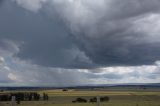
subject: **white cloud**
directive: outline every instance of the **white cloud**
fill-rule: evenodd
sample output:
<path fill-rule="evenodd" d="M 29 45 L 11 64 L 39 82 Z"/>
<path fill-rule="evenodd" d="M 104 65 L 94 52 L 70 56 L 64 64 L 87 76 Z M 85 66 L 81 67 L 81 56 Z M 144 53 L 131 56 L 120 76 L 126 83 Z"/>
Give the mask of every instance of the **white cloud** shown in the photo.
<path fill-rule="evenodd" d="M 145 35 L 140 38 L 139 36 L 139 39 L 136 39 L 140 41 L 138 42 L 144 42 L 144 40 L 147 42 L 151 43 L 160 42 L 159 38 L 160 38 L 159 34 L 160 32 L 160 14 L 158 13 L 151 13 L 153 14 L 149 14 L 142 16 L 138 17 L 134 22 L 133 20 L 133 25 L 134 29 L 133 27 L 135 33 L 139 33 Z"/>
<path fill-rule="evenodd" d="M 22 43 L 18 43 L 14 41 L 7 40 L 5 39 L 6 40 L 2 39 L 0 41 L 1 46 L 0 44 L 0 56 L 4 56 L 2 58 L 3 60 L 5 56 L 11 56 L 16 55 L 19 51 L 19 47 L 21 46 L 18 46 Z"/>
<path fill-rule="evenodd" d="M 12 73 L 9 73 L 8 76 L 8 78 L 12 80 L 17 81 L 17 76 Z"/>
<path fill-rule="evenodd" d="M 43 4 L 44 3 L 48 0 L 13 0 L 15 1 L 20 5 L 25 8 L 31 11 L 37 12 L 38 10 L 42 8 Z"/>
<path fill-rule="evenodd" d="M 4 60 L 4 58 L 0 56 L 0 65 L 3 64 Z"/>

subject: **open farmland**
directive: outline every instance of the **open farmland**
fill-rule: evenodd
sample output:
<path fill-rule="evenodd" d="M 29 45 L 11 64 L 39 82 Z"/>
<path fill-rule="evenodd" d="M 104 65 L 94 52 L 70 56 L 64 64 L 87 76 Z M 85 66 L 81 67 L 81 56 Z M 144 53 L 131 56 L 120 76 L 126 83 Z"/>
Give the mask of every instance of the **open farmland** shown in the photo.
<path fill-rule="evenodd" d="M 140 91 L 108 91 L 94 90 L 96 91 L 88 90 L 73 90 L 63 91 L 62 89 L 58 89 L 56 90 L 48 90 L 38 91 L 38 93 L 43 94 L 43 92 L 47 93 L 49 97 L 49 100 L 47 101 L 41 101 L 43 100 L 37 101 L 27 101 L 21 102 L 21 104 L 17 106 L 96 106 L 96 103 L 89 103 L 91 102 L 83 103 L 72 103 L 72 101 L 79 97 L 86 99 L 88 102 L 90 98 L 97 96 L 107 96 L 111 99 L 107 102 L 105 102 L 101 103 L 101 106 L 160 106 L 160 92 L 156 91 L 152 92 Z M 1 102 L 0 106 L 10 106 L 10 102 Z"/>

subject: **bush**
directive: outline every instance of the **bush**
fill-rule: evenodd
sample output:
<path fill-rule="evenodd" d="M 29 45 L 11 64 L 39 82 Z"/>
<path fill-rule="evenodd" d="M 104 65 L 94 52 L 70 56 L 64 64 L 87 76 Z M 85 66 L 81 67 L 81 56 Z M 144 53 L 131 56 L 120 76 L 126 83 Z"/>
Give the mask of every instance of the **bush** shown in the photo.
<path fill-rule="evenodd" d="M 61 91 L 65 92 L 69 90 L 68 89 L 64 89 Z"/>
<path fill-rule="evenodd" d="M 107 102 L 111 99 L 107 96 L 103 97 L 100 97 L 100 101 L 103 102 Z M 90 102 L 95 103 L 93 102 L 97 102 L 97 98 L 95 97 L 93 98 L 92 99 L 91 97 Z"/>
<path fill-rule="evenodd" d="M 72 101 L 72 103 L 77 103 L 75 102 L 80 103 L 87 103 L 87 100 L 83 98 L 77 98 L 76 100 Z"/>
<path fill-rule="evenodd" d="M 100 100 L 102 102 L 107 102 L 111 99 L 107 96 L 103 97 L 101 97 Z"/>
<path fill-rule="evenodd" d="M 93 102 L 97 102 L 97 98 L 95 96 L 93 99 L 92 97 L 89 101 L 93 103 Z"/>

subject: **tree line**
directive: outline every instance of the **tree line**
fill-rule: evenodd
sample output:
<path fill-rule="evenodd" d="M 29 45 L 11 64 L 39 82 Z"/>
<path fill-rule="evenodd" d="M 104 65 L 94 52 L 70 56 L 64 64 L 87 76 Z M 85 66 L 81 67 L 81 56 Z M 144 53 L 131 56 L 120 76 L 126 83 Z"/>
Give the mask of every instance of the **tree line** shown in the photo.
<path fill-rule="evenodd" d="M 38 101 L 42 98 L 44 100 L 48 100 L 49 99 L 48 94 L 44 93 L 43 94 L 41 98 L 41 95 L 36 92 L 20 92 L 18 93 L 12 93 L 4 94 L 0 94 L 0 101 L 11 101 L 12 97 L 14 96 L 18 104 L 21 102 L 19 101 Z"/>

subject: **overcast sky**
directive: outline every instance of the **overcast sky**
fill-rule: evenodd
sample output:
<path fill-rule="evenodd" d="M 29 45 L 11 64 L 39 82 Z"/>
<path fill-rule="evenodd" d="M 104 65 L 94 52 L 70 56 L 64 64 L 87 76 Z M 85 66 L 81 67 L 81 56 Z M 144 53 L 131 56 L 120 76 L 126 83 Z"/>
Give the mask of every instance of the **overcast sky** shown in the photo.
<path fill-rule="evenodd" d="M 134 83 L 160 83 L 160 5 L 160 0 L 0 0 L 0 86 L 6 86 L 4 85 L 13 86 L 13 85 L 20 86 L 41 86 L 66 86 L 77 85 L 100 84 Z"/>

